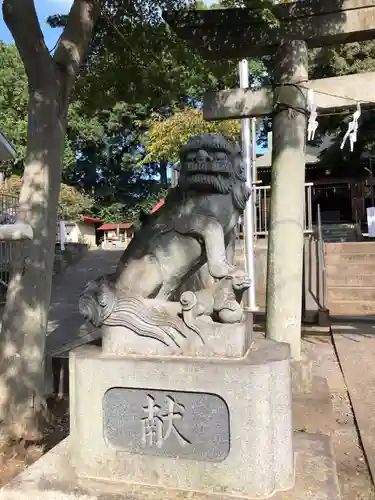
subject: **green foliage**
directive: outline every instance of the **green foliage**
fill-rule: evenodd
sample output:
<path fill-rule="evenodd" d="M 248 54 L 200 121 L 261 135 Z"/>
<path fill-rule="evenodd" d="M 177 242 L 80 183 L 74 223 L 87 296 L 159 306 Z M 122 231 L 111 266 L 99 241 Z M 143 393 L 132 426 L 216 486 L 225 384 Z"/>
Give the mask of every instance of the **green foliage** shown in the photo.
<path fill-rule="evenodd" d="M 15 45 L 12 44 L 7 46 L 0 40 L 0 127 L 3 133 L 16 149 L 17 153 L 17 163 L 23 160 L 25 154 L 27 135 L 27 109 L 28 101 L 27 80 L 24 68 Z"/>
<path fill-rule="evenodd" d="M 94 141 L 87 141 L 79 146 L 79 154 L 74 164 L 73 168 L 64 172 L 64 181 L 70 184 L 77 185 L 96 199 L 95 215 L 102 218 L 107 222 L 118 222 L 137 219 L 140 209 L 147 211 L 160 190 L 165 187 L 165 183 L 157 181 L 157 177 L 161 172 L 161 165 L 157 163 L 151 163 L 140 168 L 139 163 L 146 154 L 140 145 L 145 144 L 145 121 L 148 115 L 146 108 L 140 104 L 131 105 L 119 101 L 112 109 L 99 111 L 97 115 L 102 131 L 102 136 Z"/>
<path fill-rule="evenodd" d="M 279 23 L 278 19 L 274 12 L 275 6 L 284 3 L 288 3 L 292 0 L 277 0 L 279 1 L 271 0 L 221 0 L 221 8 L 239 7 L 250 8 L 254 10 L 253 17 L 254 20 L 260 20 L 267 24 L 270 27 L 277 27 Z"/>
<path fill-rule="evenodd" d="M 81 215 L 88 215 L 91 213 L 94 203 L 94 199 L 75 188 L 62 183 L 60 191 L 59 210 L 59 214 L 63 219 L 75 221 L 79 219 Z M 20 177 L 14 174 L 7 179 L 5 185 L 1 187 L 0 191 L 5 194 L 8 194 L 12 196 L 18 197 L 22 186 L 22 181 Z"/>
<path fill-rule="evenodd" d="M 238 84 L 238 67 L 235 61 L 206 61 L 177 37 L 161 17 L 162 10 L 185 8 L 191 7 L 200 8 L 206 7 L 202 1 L 192 2 L 188 0 L 140 0 L 131 3 L 114 0 L 106 0 L 92 41 L 90 55 L 76 85 L 76 95 L 88 109 L 110 109 L 118 102 L 125 102 L 131 105 L 140 103 L 152 110 L 161 111 L 164 107 L 168 111 L 171 107 L 185 105 L 187 98 L 200 100 L 204 91 L 232 87 Z M 259 78 L 265 70 L 261 61 L 253 61 L 251 70 L 253 79 Z M 48 20 L 52 26 L 63 26 L 66 21 L 66 16 L 53 16 Z M 220 2 L 211 7 L 225 7 L 225 3 Z"/>
<path fill-rule="evenodd" d="M 165 162 L 177 160 L 179 148 L 192 136 L 199 133 L 219 132 L 236 141 L 240 137 L 240 121 L 204 122 L 200 111 L 193 107 L 201 101 L 203 92 L 238 87 L 238 61 L 206 61 L 177 37 L 161 18 L 161 10 L 185 8 L 224 8 L 241 6 L 255 8 L 254 15 L 274 27 L 278 24 L 273 12 L 274 2 L 270 0 L 222 0 L 208 7 L 202 0 L 135 0 L 131 2 L 120 0 L 106 0 L 91 45 L 91 51 L 76 83 L 74 95 L 69 108 L 67 133 L 65 143 L 63 181 L 68 186 L 79 188 L 72 192 L 62 188 L 67 217 L 71 218 L 80 211 L 88 213 L 96 214 L 108 222 L 134 221 L 141 210 L 148 211 L 165 195 Z M 0 42 L 0 128 L 14 145 L 18 153 L 17 163 L 12 166 L 14 172 L 21 172 L 26 143 L 28 89 L 24 69 L 14 45 L 6 46 Z M 323 77 L 375 70 L 375 41 L 311 50 L 310 64 L 311 77 Z M 363 116 L 355 155 L 367 150 L 375 154 L 374 113 L 366 112 Z M 334 134 L 344 134 L 350 116 L 319 117 L 319 131 Z M 267 81 L 266 71 L 271 59 L 249 61 L 250 83 Z M 333 163 L 353 160 L 354 156 L 340 150 L 336 143 L 327 157 Z M 48 19 L 51 26 L 65 26 L 66 16 L 55 15 Z M 75 207 L 69 212 L 69 202 Z M 83 198 L 72 201 L 83 193 Z"/>
<path fill-rule="evenodd" d="M 201 116 L 196 124 L 197 114 L 192 110 L 189 116 L 195 116 L 195 120 L 190 121 L 191 130 L 185 130 L 177 142 L 169 129 L 164 139 L 170 142 L 169 152 L 159 152 L 152 135 L 158 126 L 166 128 L 174 113 L 200 101 L 205 91 L 232 87 L 238 85 L 238 63 L 231 61 L 206 62 L 173 33 L 161 18 L 162 10 L 186 7 L 205 7 L 202 3 L 183 0 L 138 0 L 130 5 L 121 1 L 106 0 L 91 46 L 91 52 L 74 89 L 79 114 L 70 120 L 69 141 L 74 151 L 80 151 L 77 160 L 64 170 L 64 181 L 79 186 L 97 200 L 97 214 L 109 222 L 137 218 L 140 210 L 148 211 L 161 197 L 160 189 L 166 189 L 165 162 L 158 161 L 177 156 L 176 152 L 183 141 L 195 131 L 206 131 L 230 130 L 232 123 L 208 124 L 206 128 Z M 89 116 L 95 137 L 91 140 L 86 137 L 80 142 L 82 136 L 80 118 L 84 127 Z M 257 60 L 250 63 L 253 80 L 258 79 L 264 71 L 264 65 Z M 65 16 L 54 16 L 48 20 L 53 26 L 63 26 L 66 21 Z M 72 139 L 72 127 L 77 131 L 76 138 Z M 159 174 L 161 183 L 155 179 Z"/>
<path fill-rule="evenodd" d="M 238 120 L 230 120 L 215 122 L 210 122 L 204 121 L 202 111 L 192 108 L 184 108 L 166 119 L 161 118 L 159 115 L 153 116 L 148 122 L 149 127 L 148 132 L 149 143 L 147 147 L 148 153 L 143 160 L 143 164 L 155 160 L 167 160 L 171 162 L 177 162 L 180 148 L 194 135 L 206 133 L 219 133 L 238 143 L 241 131 L 241 122 Z"/>
<path fill-rule="evenodd" d="M 104 223 L 119 223 L 123 222 L 127 220 L 125 214 L 124 205 L 120 203 L 113 203 L 113 204 L 106 206 L 100 208 L 95 214 L 99 218 L 103 219 Z"/>
<path fill-rule="evenodd" d="M 119 32 L 110 27 L 106 31 L 102 45 L 97 47 L 98 55 L 86 67 L 82 78 L 77 84 L 77 93 L 90 110 L 100 102 L 104 109 L 113 107 L 116 102 L 125 102 L 131 105 L 141 103 L 150 109 L 159 110 L 181 104 L 187 98 L 200 100 L 204 91 L 234 86 L 237 81 L 237 64 L 230 62 L 206 62 L 195 52 L 189 48 L 164 24 L 146 26 L 127 23 L 117 27 Z"/>
<path fill-rule="evenodd" d="M 71 221 L 75 221 L 79 220 L 80 216 L 85 215 L 90 215 L 95 201 L 93 198 L 73 187 L 62 183 L 60 190 L 59 213 L 62 219 Z"/>
<path fill-rule="evenodd" d="M 366 72 L 375 70 L 375 41 L 368 41 L 366 42 L 360 42 L 322 48 L 311 51 L 310 56 L 310 69 L 314 78 L 318 78 Z"/>
<path fill-rule="evenodd" d="M 28 109 L 28 84 L 24 67 L 14 44 L 6 45 L 0 41 L 0 129 L 7 138 L 13 145 L 17 153 L 16 160 L 8 165 L 2 165 L 2 170 L 9 172 L 22 173 L 26 149 Z M 68 124 L 64 155 L 64 168 L 69 169 L 75 161 L 75 154 L 80 144 L 95 141 L 102 137 L 103 131 L 95 111 L 90 113 L 84 113 L 82 103 L 76 99 L 70 106 L 68 114 Z"/>
<path fill-rule="evenodd" d="M 206 62 L 173 33 L 160 17 L 160 9 L 150 16 L 138 11 L 138 3 L 130 16 L 124 14 L 124 5 L 118 1 L 110 11 L 107 1 L 92 44 L 91 53 L 77 83 L 75 97 L 80 104 L 81 116 L 95 115 L 102 128 L 102 136 L 79 145 L 79 157 L 71 170 L 65 170 L 64 177 L 65 182 L 79 185 L 97 199 L 98 209 L 97 214 L 110 223 L 137 218 L 140 210 L 149 211 L 162 196 L 161 190 L 166 189 L 165 162 L 158 161 L 174 157 L 181 142 L 174 143 L 175 136 L 168 133 L 164 138 L 172 144 L 169 153 L 159 155 L 147 129 L 155 123 L 150 117 L 158 117 L 161 121 L 171 119 L 174 113 L 201 100 L 204 91 L 236 86 L 238 78 L 238 64 L 234 62 Z M 264 70 L 262 62 L 254 61 L 251 67 L 254 79 L 259 77 Z M 195 130 L 202 130 L 204 123 L 200 117 L 199 123 L 193 124 L 193 128 L 181 135 L 182 141 Z M 169 1 L 163 3 L 162 9 L 189 5 L 185 1 Z M 62 25 L 65 19 L 56 17 L 49 22 Z M 227 132 L 231 125 L 224 123 L 218 126 Z M 211 124 L 206 126 L 211 131 L 217 130 L 217 124 Z M 138 146 L 144 146 L 149 154 L 145 158 L 145 151 Z M 161 183 L 155 179 L 160 174 Z"/>
<path fill-rule="evenodd" d="M 119 202 L 112 203 L 98 207 L 91 212 L 98 217 L 103 219 L 105 223 L 112 223 L 131 222 L 136 223 L 139 219 L 140 212 L 150 213 L 153 207 L 162 199 L 166 197 L 168 189 L 159 187 L 159 189 L 155 189 L 155 191 L 150 193 L 147 198 L 142 201 L 127 205 Z"/>

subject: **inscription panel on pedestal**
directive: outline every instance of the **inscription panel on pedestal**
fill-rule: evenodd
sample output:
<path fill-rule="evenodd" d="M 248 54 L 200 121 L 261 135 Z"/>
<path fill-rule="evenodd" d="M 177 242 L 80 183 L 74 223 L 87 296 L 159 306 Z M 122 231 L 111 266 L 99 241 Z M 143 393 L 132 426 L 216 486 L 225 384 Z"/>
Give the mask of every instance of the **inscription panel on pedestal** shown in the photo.
<path fill-rule="evenodd" d="M 115 387 L 106 392 L 103 399 L 103 430 L 105 439 L 108 445 L 119 450 L 137 454 L 143 454 L 217 462 L 221 462 L 228 456 L 230 448 L 230 420 L 228 407 L 224 400 L 217 395 L 204 393 Z"/>

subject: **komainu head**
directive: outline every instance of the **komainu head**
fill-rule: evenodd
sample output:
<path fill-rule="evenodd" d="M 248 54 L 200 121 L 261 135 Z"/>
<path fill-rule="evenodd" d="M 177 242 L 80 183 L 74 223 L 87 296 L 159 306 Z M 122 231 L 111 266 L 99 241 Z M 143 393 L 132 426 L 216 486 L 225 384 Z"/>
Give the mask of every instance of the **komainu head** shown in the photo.
<path fill-rule="evenodd" d="M 223 136 L 216 134 L 202 134 L 194 137 L 188 141 L 186 145 L 181 148 L 180 157 L 180 166 L 179 187 L 184 191 L 189 190 L 210 193 L 232 194 L 234 202 L 239 210 L 243 210 L 251 192 L 246 185 L 246 179 L 242 160 L 241 151 L 238 145 L 231 142 Z"/>

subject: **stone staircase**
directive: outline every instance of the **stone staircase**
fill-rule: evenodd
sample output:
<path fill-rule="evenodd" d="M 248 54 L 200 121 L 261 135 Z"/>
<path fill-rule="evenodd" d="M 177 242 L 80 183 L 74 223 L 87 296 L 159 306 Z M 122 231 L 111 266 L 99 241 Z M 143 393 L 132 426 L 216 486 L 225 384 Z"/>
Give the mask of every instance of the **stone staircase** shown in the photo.
<path fill-rule="evenodd" d="M 329 242 L 353 242 L 358 241 L 362 239 L 362 235 L 358 225 L 356 224 L 322 224 L 322 232 L 324 241 Z"/>
<path fill-rule="evenodd" d="M 328 307 L 332 316 L 375 317 L 375 242 L 346 242 L 342 243 L 326 243 L 327 287 L 327 295 Z"/>

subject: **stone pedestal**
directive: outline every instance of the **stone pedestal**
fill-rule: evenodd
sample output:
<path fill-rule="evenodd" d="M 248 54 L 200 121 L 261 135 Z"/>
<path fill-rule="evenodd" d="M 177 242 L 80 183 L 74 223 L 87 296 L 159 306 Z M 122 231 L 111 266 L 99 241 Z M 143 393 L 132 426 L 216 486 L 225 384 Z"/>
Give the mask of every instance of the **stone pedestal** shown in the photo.
<path fill-rule="evenodd" d="M 174 356 L 196 357 L 235 358 L 241 358 L 246 355 L 250 347 L 250 338 L 247 318 L 241 324 L 215 324 L 209 318 L 196 320 L 196 324 L 200 329 L 200 334 L 191 336 L 181 340 L 178 345 L 174 344 L 166 345 L 155 339 L 138 335 L 129 329 L 122 327 L 103 327 L 102 345 L 104 354 L 121 355 Z"/>
<path fill-rule="evenodd" d="M 260 339 L 242 358 L 234 359 L 229 357 L 213 358 L 178 356 L 112 355 L 94 347 L 81 347 L 70 355 L 71 412 L 70 459 L 78 478 L 117 483 L 135 483 L 168 488 L 239 496 L 253 498 L 268 498 L 276 491 L 292 488 L 294 480 L 294 458 L 292 442 L 291 381 L 288 345 Z"/>
<path fill-rule="evenodd" d="M 272 496 L 272 500 L 305 500 L 312 496 L 321 500 L 341 500 L 330 435 L 309 434 L 311 421 L 330 420 L 321 410 L 321 396 L 313 393 L 306 395 L 304 383 L 293 404 L 298 432 L 292 437 L 289 346 L 258 338 L 245 355 L 233 358 L 233 346 L 240 350 L 239 336 L 221 358 L 215 354 L 216 348 L 212 347 L 214 357 L 123 355 L 103 351 L 95 347 L 78 348 L 70 357 L 71 411 L 71 435 L 0 490 L 0 500 L 173 500 L 185 500 L 193 497 L 197 500 L 264 499 Z M 107 348 L 112 345 L 118 331 L 107 339 Z M 311 408 L 318 409 L 311 417 Z"/>

